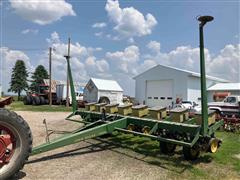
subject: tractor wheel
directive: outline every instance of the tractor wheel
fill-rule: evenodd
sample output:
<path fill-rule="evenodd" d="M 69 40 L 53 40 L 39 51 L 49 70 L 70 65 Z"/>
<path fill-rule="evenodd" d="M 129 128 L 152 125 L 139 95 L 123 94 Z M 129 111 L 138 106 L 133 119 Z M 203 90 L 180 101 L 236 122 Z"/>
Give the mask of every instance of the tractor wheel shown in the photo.
<path fill-rule="evenodd" d="M 28 105 L 27 97 L 29 96 L 25 96 L 23 99 L 23 101 L 24 105 Z"/>
<path fill-rule="evenodd" d="M 49 104 L 49 100 L 47 99 L 45 99 L 45 104 Z"/>
<path fill-rule="evenodd" d="M 40 98 L 37 96 L 33 96 L 33 105 L 40 105 Z"/>
<path fill-rule="evenodd" d="M 21 116 L 19 116 L 14 112 L 4 109 L 0 109 L 0 179 L 8 179 L 16 174 L 19 170 L 23 168 L 24 164 L 27 160 L 32 149 L 32 136 L 31 131 L 28 125 Z"/>
<path fill-rule="evenodd" d="M 192 147 L 187 147 L 183 146 L 183 150 L 184 158 L 187 160 L 195 160 L 199 157 L 200 153 L 200 149 L 199 149 L 195 147 L 194 147 L 190 148 Z"/>
<path fill-rule="evenodd" d="M 176 148 L 176 145 L 171 143 L 164 142 L 160 141 L 160 151 L 164 154 L 173 154 Z"/>
<path fill-rule="evenodd" d="M 103 103 L 110 104 L 110 101 L 108 97 L 100 97 L 99 102 L 99 103 Z"/>
<path fill-rule="evenodd" d="M 24 97 L 23 100 L 24 105 L 31 105 L 32 104 L 32 100 L 31 96 L 28 95 Z"/>
<path fill-rule="evenodd" d="M 45 105 L 45 98 L 41 96 L 39 97 L 40 101 L 40 105 Z"/>

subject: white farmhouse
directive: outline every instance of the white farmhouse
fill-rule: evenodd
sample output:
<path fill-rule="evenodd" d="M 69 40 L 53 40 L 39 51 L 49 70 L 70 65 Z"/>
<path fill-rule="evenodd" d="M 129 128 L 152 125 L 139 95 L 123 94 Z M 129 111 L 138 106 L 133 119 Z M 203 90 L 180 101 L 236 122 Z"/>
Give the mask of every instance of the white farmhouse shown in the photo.
<path fill-rule="evenodd" d="M 137 100 L 141 103 L 148 105 L 149 107 L 158 106 L 165 106 L 167 107 L 172 105 L 172 103 L 176 103 L 176 100 L 179 99 L 191 101 L 200 105 L 201 97 L 200 74 L 193 72 L 180 69 L 172 67 L 162 65 L 158 65 L 138 75 L 134 78 L 136 82 L 135 89 L 135 96 Z M 227 80 L 220 79 L 215 77 L 207 76 L 206 81 L 207 88 L 217 83 L 228 82 Z"/>
<path fill-rule="evenodd" d="M 122 103 L 123 95 L 123 90 L 117 82 L 113 80 L 107 80 L 101 79 L 91 78 L 88 82 L 83 91 L 83 100 L 89 102 L 99 102 L 112 103 L 110 104 L 116 103 L 120 104 Z"/>

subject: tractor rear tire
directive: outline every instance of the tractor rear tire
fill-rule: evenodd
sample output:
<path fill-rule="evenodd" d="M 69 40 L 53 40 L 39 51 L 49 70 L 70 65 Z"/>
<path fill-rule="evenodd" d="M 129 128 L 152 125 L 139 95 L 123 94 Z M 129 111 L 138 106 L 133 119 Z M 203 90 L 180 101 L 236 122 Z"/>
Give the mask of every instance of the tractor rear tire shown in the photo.
<path fill-rule="evenodd" d="M 31 105 L 32 104 L 32 100 L 31 96 L 28 95 L 24 97 L 23 100 L 24 105 Z"/>
<path fill-rule="evenodd" d="M 160 149 L 161 153 L 166 154 L 173 154 L 176 148 L 176 145 L 171 143 L 164 142 L 160 141 Z"/>
<path fill-rule="evenodd" d="M 45 102 L 45 98 L 41 96 L 39 97 L 40 101 L 40 105 L 45 105 L 46 103 Z"/>
<path fill-rule="evenodd" d="M 33 96 L 33 105 L 40 105 L 40 98 L 37 96 Z"/>
<path fill-rule="evenodd" d="M 200 149 L 199 149 L 196 147 L 187 147 L 183 146 L 183 150 L 184 158 L 187 160 L 195 160 L 199 157 L 200 153 Z"/>
<path fill-rule="evenodd" d="M 32 134 L 30 129 L 28 125 L 25 120 L 14 112 L 1 108 L 0 111 L 0 130 L 2 137 L 6 136 L 6 134 L 11 137 L 11 143 L 8 147 L 8 150 L 10 146 L 13 149 L 9 150 L 10 156 L 9 154 L 7 155 L 1 156 L 1 161 L 5 161 L 5 157 L 11 158 L 6 162 L 1 164 L 0 167 L 0 179 L 8 179 L 13 176 L 20 170 L 22 169 L 30 154 L 32 150 Z M 2 143 L 1 147 L 5 147 L 4 146 L 3 140 Z"/>

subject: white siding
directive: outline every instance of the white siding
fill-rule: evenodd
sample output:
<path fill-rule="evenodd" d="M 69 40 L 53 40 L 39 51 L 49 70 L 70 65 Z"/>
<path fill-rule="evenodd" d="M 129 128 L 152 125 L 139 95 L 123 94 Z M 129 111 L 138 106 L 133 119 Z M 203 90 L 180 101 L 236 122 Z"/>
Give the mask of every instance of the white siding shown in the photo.
<path fill-rule="evenodd" d="M 91 102 L 98 102 L 101 96 L 102 97 L 108 97 L 110 101 L 110 103 L 117 103 L 121 104 L 122 102 L 123 96 L 123 92 L 121 91 L 102 90 L 98 90 L 98 89 L 92 80 L 90 80 L 87 84 L 85 88 L 84 87 L 83 99 L 84 101 Z"/>
<path fill-rule="evenodd" d="M 84 89 L 83 96 L 83 100 L 89 102 L 98 102 L 98 91 L 96 87 L 92 82 L 91 80 L 90 80 Z M 87 89 L 87 87 L 90 82 L 93 88 L 92 88 L 90 92 L 88 87 Z"/>
<path fill-rule="evenodd" d="M 134 78 L 136 82 L 135 91 L 135 96 L 138 101 L 142 104 L 147 103 L 147 94 L 148 96 L 147 87 L 147 82 L 152 81 L 159 81 L 172 80 L 173 86 L 172 84 L 172 88 L 173 89 L 169 88 L 170 93 L 172 91 L 173 100 L 171 100 L 175 103 L 177 98 L 179 98 L 183 100 L 195 101 L 196 103 L 200 103 L 201 94 L 200 77 L 195 75 L 191 72 L 178 70 L 173 68 L 171 68 L 164 66 L 159 65 L 150 69 L 139 75 Z M 207 78 L 206 82 L 206 86 L 207 88 L 211 86 L 216 83 L 221 82 L 220 80 L 215 79 L 211 78 Z M 155 88 L 152 89 L 153 93 Z M 160 96 L 160 93 L 156 94 Z M 208 99 L 210 100 L 210 98 L 208 95 Z"/>
<path fill-rule="evenodd" d="M 147 81 L 146 98 L 146 105 L 150 106 L 148 107 L 159 106 L 159 105 L 162 106 L 167 107 L 172 104 L 173 98 L 173 80 L 150 80 L 152 81 Z"/>
<path fill-rule="evenodd" d="M 104 96 L 109 98 L 111 104 L 112 103 L 117 103 L 121 104 L 122 102 L 123 97 L 123 93 L 122 92 L 112 91 L 98 91 L 98 100 L 100 97 L 104 97 Z"/>
<path fill-rule="evenodd" d="M 187 90 L 188 94 L 188 98 L 187 100 L 196 102 L 198 104 L 202 103 L 201 102 L 201 84 L 200 79 L 199 77 L 189 76 L 188 79 L 188 88 Z M 216 81 L 207 79 L 206 82 L 206 88 L 207 88 L 213 85 L 213 84 L 217 83 Z M 212 100 L 211 95 L 208 94 L 208 102 L 211 102 Z"/>
<path fill-rule="evenodd" d="M 175 104 L 177 98 L 187 99 L 187 87 L 188 73 L 177 71 L 174 69 L 166 68 L 162 66 L 157 66 L 145 72 L 136 77 L 135 76 L 136 84 L 135 91 L 136 99 L 140 102 L 138 103 L 142 103 L 146 102 L 147 97 L 146 95 L 147 81 L 160 80 L 169 80 L 171 79 L 173 83 L 173 101 Z"/>

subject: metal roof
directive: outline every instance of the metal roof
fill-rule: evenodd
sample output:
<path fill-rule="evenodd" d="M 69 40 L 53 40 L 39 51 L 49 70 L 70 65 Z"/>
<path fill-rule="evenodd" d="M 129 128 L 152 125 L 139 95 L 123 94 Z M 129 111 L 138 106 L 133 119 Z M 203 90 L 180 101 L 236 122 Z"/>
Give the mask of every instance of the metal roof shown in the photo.
<path fill-rule="evenodd" d="M 182 69 L 170 66 L 158 64 L 158 65 L 155 66 L 136 76 L 132 78 L 135 79 L 137 79 L 135 78 L 145 73 L 146 72 L 150 71 L 152 69 L 158 67 L 162 67 L 160 66 L 167 68 L 172 69 L 183 72 L 187 73 L 191 76 L 198 77 L 200 77 L 200 73 L 197 73 L 195 72 Z M 231 81 L 223 79 L 211 76 L 206 75 L 206 78 L 210 80 L 213 80 L 221 82 L 229 83 Z"/>
<path fill-rule="evenodd" d="M 208 88 L 208 91 L 225 90 L 233 90 L 238 91 L 236 90 L 240 91 L 240 83 L 218 83 Z"/>
<path fill-rule="evenodd" d="M 120 91 L 122 92 L 123 90 L 117 82 L 113 80 L 109 80 L 101 79 L 91 78 L 92 82 L 94 83 L 98 90 L 102 90 L 115 91 Z"/>

